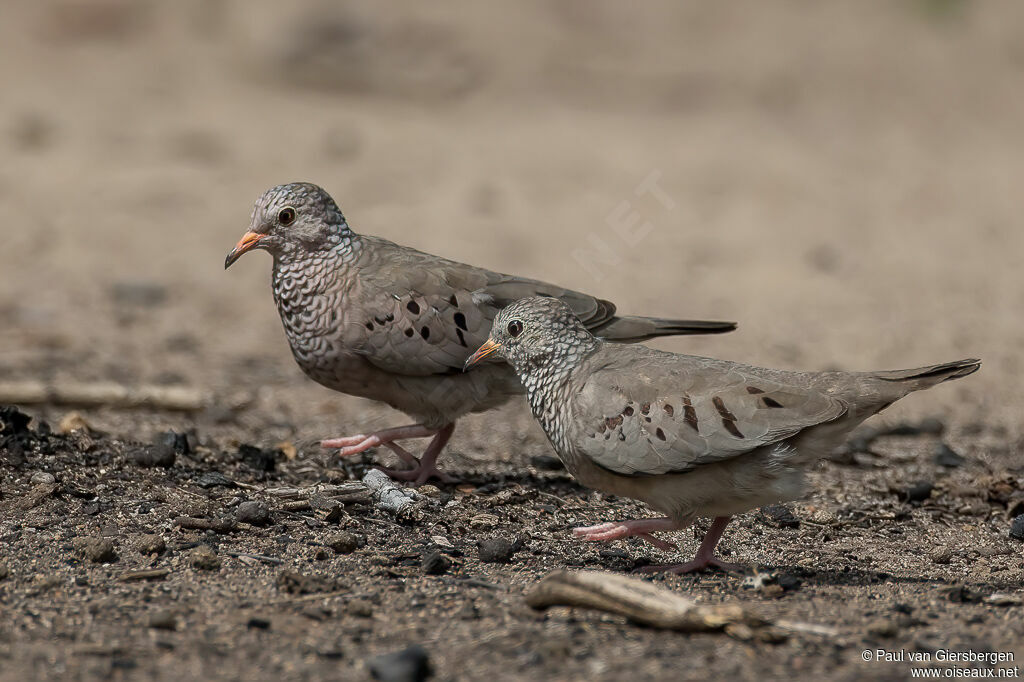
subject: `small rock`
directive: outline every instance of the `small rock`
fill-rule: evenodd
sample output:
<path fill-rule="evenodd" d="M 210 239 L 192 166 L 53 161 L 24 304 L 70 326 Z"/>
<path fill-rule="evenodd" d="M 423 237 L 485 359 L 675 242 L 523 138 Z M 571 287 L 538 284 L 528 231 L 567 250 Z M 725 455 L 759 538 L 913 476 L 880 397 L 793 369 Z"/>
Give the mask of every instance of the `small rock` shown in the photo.
<path fill-rule="evenodd" d="M 324 621 L 331 617 L 332 613 L 329 609 L 321 605 L 311 605 L 302 610 L 302 615 L 314 621 Z"/>
<path fill-rule="evenodd" d="M 962 585 L 958 585 L 945 590 L 948 600 L 955 603 L 979 603 L 984 598 L 981 594 L 966 586 Z"/>
<path fill-rule="evenodd" d="M 199 545 L 190 551 L 190 562 L 193 567 L 200 570 L 216 571 L 221 568 L 221 560 L 208 545 Z"/>
<path fill-rule="evenodd" d="M 278 575 L 277 586 L 279 590 L 292 594 L 310 594 L 334 591 L 338 586 L 336 581 L 325 576 L 303 574 L 286 568 Z"/>
<path fill-rule="evenodd" d="M 416 491 L 419 495 L 434 499 L 439 498 L 441 494 L 441 490 L 436 486 L 427 484 L 419 487 Z"/>
<path fill-rule="evenodd" d="M 34 485 L 47 485 L 55 483 L 56 479 L 51 473 L 39 471 L 33 474 L 30 479 L 30 483 Z"/>
<path fill-rule="evenodd" d="M 1009 532 L 1011 538 L 1024 541 L 1024 514 L 1022 514 L 1017 516 L 1012 520 Z"/>
<path fill-rule="evenodd" d="M 373 616 L 374 610 L 374 605 L 369 600 L 357 598 L 348 602 L 346 609 L 348 614 L 356 617 L 365 618 L 369 618 Z"/>
<path fill-rule="evenodd" d="M 478 544 L 479 558 L 481 562 L 488 563 L 509 563 L 517 549 L 515 544 L 506 539 L 498 537 L 491 537 L 481 540 Z"/>
<path fill-rule="evenodd" d="M 561 471 L 565 469 L 564 465 L 558 457 L 547 455 L 539 455 L 531 457 L 530 461 L 531 465 L 537 469 L 543 471 Z"/>
<path fill-rule="evenodd" d="M 341 532 L 330 535 L 326 539 L 325 544 L 334 551 L 339 554 L 348 554 L 354 552 L 359 546 L 359 542 L 358 538 L 354 533 L 348 532 Z"/>
<path fill-rule="evenodd" d="M 88 560 L 94 563 L 110 563 L 118 561 L 118 556 L 115 550 L 114 543 L 108 538 L 78 538 L 74 543 L 79 552 Z"/>
<path fill-rule="evenodd" d="M 218 472 L 206 472 L 199 477 L 196 481 L 196 485 L 206 489 L 218 486 L 234 487 L 235 483 L 222 473 Z"/>
<path fill-rule="evenodd" d="M 145 467 L 156 467 L 169 468 L 174 465 L 176 457 L 176 453 L 173 447 L 166 444 L 158 444 L 135 449 L 131 454 L 131 458 L 138 466 Z"/>
<path fill-rule="evenodd" d="M 90 427 L 88 423 L 80 413 L 74 411 L 68 413 L 62 417 L 58 425 L 59 432 L 63 434 L 68 434 L 77 431 L 89 431 Z"/>
<path fill-rule="evenodd" d="M 478 530 L 490 530 L 497 526 L 499 522 L 499 518 L 492 514 L 482 513 L 474 516 L 469 520 L 470 528 Z"/>
<path fill-rule="evenodd" d="M 166 544 L 164 540 L 160 535 L 154 534 L 141 535 L 136 539 L 135 546 L 139 553 L 145 556 L 156 554 L 162 554 L 166 549 Z"/>
<path fill-rule="evenodd" d="M 156 629 L 169 630 L 174 631 L 178 629 L 179 623 L 178 615 L 174 612 L 169 610 L 159 610 L 150 614 L 149 619 L 149 627 Z"/>
<path fill-rule="evenodd" d="M 250 629 L 254 629 L 269 630 L 271 625 L 271 621 L 265 617 L 254 616 L 249 619 L 246 626 Z"/>
<path fill-rule="evenodd" d="M 815 523 L 823 525 L 834 525 L 838 523 L 838 520 L 836 516 L 832 511 L 825 509 L 818 509 L 812 513 L 809 520 Z"/>
<path fill-rule="evenodd" d="M 911 485 L 901 492 L 901 497 L 908 502 L 922 502 L 930 498 L 934 487 L 933 483 L 929 481 L 920 481 Z"/>
<path fill-rule="evenodd" d="M 985 603 L 997 606 L 1012 606 L 1024 604 L 1024 596 L 1018 593 L 994 593 L 987 596 L 984 600 Z"/>
<path fill-rule="evenodd" d="M 444 575 L 451 567 L 451 561 L 445 556 L 437 551 L 431 551 L 422 558 L 421 566 L 425 574 L 430 575 Z"/>
<path fill-rule="evenodd" d="M 956 468 L 962 466 L 967 460 L 944 442 L 938 442 L 933 451 L 933 461 L 936 465 L 951 468 Z"/>
<path fill-rule="evenodd" d="M 276 463 L 279 452 L 277 449 L 261 448 L 247 444 L 243 444 L 239 446 L 238 452 L 240 460 L 248 466 L 256 470 L 266 472 L 273 472 L 276 467 Z"/>
<path fill-rule="evenodd" d="M 153 445 L 170 447 L 177 454 L 184 455 L 188 455 L 193 453 L 197 444 L 194 433 L 182 433 L 171 431 L 167 431 L 158 435 Z"/>
<path fill-rule="evenodd" d="M 880 638 L 891 638 L 896 636 L 899 632 L 899 624 L 893 620 L 887 619 L 880 619 L 870 623 L 866 629 L 869 636 Z"/>
<path fill-rule="evenodd" d="M 768 505 L 760 509 L 760 516 L 767 522 L 780 528 L 794 528 L 799 527 L 799 521 L 788 507 L 784 505 Z"/>
<path fill-rule="evenodd" d="M 401 651 L 382 655 L 374 658 L 369 662 L 369 670 L 373 679 L 383 682 L 420 682 L 429 678 L 432 674 L 432 669 L 427 652 L 421 645 L 413 645 Z"/>
<path fill-rule="evenodd" d="M 237 521 L 258 526 L 268 524 L 271 520 L 270 511 L 266 505 L 261 502 L 253 500 L 249 500 L 239 504 L 236 510 L 236 517 Z"/>
<path fill-rule="evenodd" d="M 942 565 L 950 564 L 953 557 L 952 551 L 946 547 L 937 547 L 929 553 L 929 558 L 932 563 Z"/>

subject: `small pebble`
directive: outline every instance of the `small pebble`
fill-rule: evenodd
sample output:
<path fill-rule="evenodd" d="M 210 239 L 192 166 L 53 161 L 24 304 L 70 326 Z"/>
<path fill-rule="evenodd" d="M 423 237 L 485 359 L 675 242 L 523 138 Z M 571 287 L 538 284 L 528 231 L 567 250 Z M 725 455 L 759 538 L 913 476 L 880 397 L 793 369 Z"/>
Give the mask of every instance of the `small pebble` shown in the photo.
<path fill-rule="evenodd" d="M 911 485 L 903 491 L 901 496 L 908 502 L 922 502 L 930 498 L 934 487 L 933 483 L 926 481 L 920 481 Z"/>
<path fill-rule="evenodd" d="M 896 636 L 899 632 L 899 625 L 894 620 L 886 619 L 878 619 L 867 626 L 867 633 L 871 636 L 879 638 L 891 638 Z"/>
<path fill-rule="evenodd" d="M 221 566 L 221 560 L 208 545 L 199 545 L 190 551 L 190 563 L 195 569 L 214 571 L 219 570 Z"/>
<path fill-rule="evenodd" d="M 331 535 L 326 538 L 325 544 L 334 551 L 339 554 L 348 554 L 354 552 L 359 546 L 358 538 L 354 533 L 348 532 L 340 532 Z"/>
<path fill-rule="evenodd" d="M 780 528 L 795 528 L 799 526 L 800 522 L 794 515 L 789 507 L 782 505 L 768 505 L 760 509 L 760 514 L 763 520 Z"/>
<path fill-rule="evenodd" d="M 938 442 L 933 451 L 933 461 L 936 465 L 951 468 L 956 468 L 962 466 L 967 460 L 944 442 Z"/>
<path fill-rule="evenodd" d="M 425 574 L 430 575 L 444 575 L 451 567 L 451 561 L 445 556 L 437 551 L 431 551 L 422 558 L 421 566 Z"/>
<path fill-rule="evenodd" d="M 513 543 L 506 539 L 498 537 L 490 537 L 478 542 L 479 558 L 481 562 L 488 563 L 508 563 L 512 558 L 517 548 Z"/>
<path fill-rule="evenodd" d="M 1012 520 L 1009 532 L 1011 538 L 1024 541 L 1024 514 L 1022 514 L 1017 516 Z"/>
<path fill-rule="evenodd" d="M 173 447 L 166 444 L 157 444 L 136 449 L 131 454 L 131 458 L 138 466 L 145 467 L 156 467 L 169 468 L 174 465 L 176 457 L 176 453 Z"/>
<path fill-rule="evenodd" d="M 206 472 L 199 477 L 195 482 L 199 487 L 207 489 L 218 486 L 230 487 L 234 487 L 235 483 L 222 473 L 218 472 Z"/>
<path fill-rule="evenodd" d="M 254 616 L 249 619 L 246 626 L 250 629 L 254 629 L 269 630 L 271 625 L 271 621 L 264 617 Z"/>
<path fill-rule="evenodd" d="M 938 547 L 929 552 L 929 559 L 935 564 L 943 565 L 950 564 L 953 557 L 952 551 L 946 547 Z"/>
<path fill-rule="evenodd" d="M 33 485 L 46 485 L 55 483 L 55 477 L 51 473 L 39 471 L 33 474 L 30 479 L 30 483 Z"/>
<path fill-rule="evenodd" d="M 253 500 L 249 500 L 239 504 L 236 510 L 236 517 L 237 521 L 254 525 L 265 525 L 271 521 L 270 511 L 266 505 L 261 502 Z"/>
<path fill-rule="evenodd" d="M 113 541 L 107 538 L 80 538 L 75 541 L 76 547 L 83 556 L 90 561 L 96 563 L 110 563 L 118 561 L 118 558 Z"/>
<path fill-rule="evenodd" d="M 349 615 L 362 618 L 369 618 L 373 616 L 374 610 L 374 605 L 369 600 L 357 598 L 347 603 L 346 610 Z"/>
<path fill-rule="evenodd" d="M 138 537 L 134 545 L 141 555 L 162 554 L 166 549 L 166 545 L 164 540 L 160 535 L 152 534 L 149 534 Z"/>
<path fill-rule="evenodd" d="M 373 679 L 383 682 L 420 682 L 430 677 L 432 673 L 432 668 L 426 651 L 421 645 L 412 645 L 404 650 L 375 657 L 369 663 L 368 668 Z"/>
<path fill-rule="evenodd" d="M 169 630 L 173 631 L 178 629 L 179 620 L 177 614 L 172 611 L 166 610 L 158 610 L 149 615 L 149 627 L 156 629 Z"/>

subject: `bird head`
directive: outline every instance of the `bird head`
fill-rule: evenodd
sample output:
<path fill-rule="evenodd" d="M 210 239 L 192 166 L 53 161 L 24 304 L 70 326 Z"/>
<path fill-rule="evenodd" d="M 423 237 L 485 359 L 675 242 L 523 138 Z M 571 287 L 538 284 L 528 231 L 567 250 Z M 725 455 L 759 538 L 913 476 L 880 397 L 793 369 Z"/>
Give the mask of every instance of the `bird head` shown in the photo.
<path fill-rule="evenodd" d="M 331 248 L 352 234 L 343 215 L 332 197 L 319 186 L 309 183 L 291 183 L 274 187 L 266 191 L 255 203 L 249 229 L 226 257 L 225 270 L 248 251 L 256 249 L 268 250 L 276 259 L 303 252 L 314 252 Z"/>
<path fill-rule="evenodd" d="M 465 362 L 464 369 L 468 369 L 490 355 L 494 354 L 507 361 L 518 371 L 527 367 L 541 365 L 551 358 L 569 356 L 581 357 L 583 352 L 598 343 L 568 306 L 559 299 L 547 297 L 531 297 L 519 300 L 504 308 L 496 315 L 488 340 Z"/>

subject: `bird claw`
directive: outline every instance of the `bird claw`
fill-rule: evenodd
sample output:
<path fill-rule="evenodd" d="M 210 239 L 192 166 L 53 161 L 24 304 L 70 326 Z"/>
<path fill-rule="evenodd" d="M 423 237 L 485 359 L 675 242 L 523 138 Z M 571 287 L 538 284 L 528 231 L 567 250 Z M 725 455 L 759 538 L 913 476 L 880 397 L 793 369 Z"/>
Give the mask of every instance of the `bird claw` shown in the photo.
<path fill-rule="evenodd" d="M 396 480 L 413 482 L 415 486 L 420 486 L 424 484 L 432 478 L 437 478 L 443 483 L 457 483 L 459 479 L 440 470 L 435 466 L 425 466 L 421 465 L 410 469 L 393 469 L 377 466 L 376 468 L 386 474 L 391 478 Z"/>
<path fill-rule="evenodd" d="M 661 549 L 668 551 L 675 550 L 677 546 L 659 539 L 650 534 L 651 526 L 651 520 L 642 520 L 638 521 L 609 522 L 593 526 L 574 528 L 572 532 L 576 536 L 587 541 L 605 542 L 635 536 L 640 538 Z"/>

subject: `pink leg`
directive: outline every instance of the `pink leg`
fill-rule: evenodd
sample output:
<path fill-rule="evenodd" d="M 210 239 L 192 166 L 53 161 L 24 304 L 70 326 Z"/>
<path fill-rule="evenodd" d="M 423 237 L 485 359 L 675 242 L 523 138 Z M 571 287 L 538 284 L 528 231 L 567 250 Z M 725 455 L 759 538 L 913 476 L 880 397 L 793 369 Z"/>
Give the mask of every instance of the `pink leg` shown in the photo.
<path fill-rule="evenodd" d="M 693 560 L 688 562 L 671 565 L 647 566 L 636 569 L 636 572 L 665 572 L 679 574 L 701 571 L 709 567 L 714 567 L 724 571 L 741 571 L 745 568 L 741 565 L 725 562 L 715 556 L 714 551 L 731 517 L 716 517 L 704 538 Z"/>
<path fill-rule="evenodd" d="M 333 439 L 321 440 L 321 447 L 328 449 L 339 448 L 339 456 L 347 456 L 362 453 L 370 448 L 389 443 L 395 440 L 433 436 L 437 432 L 419 424 L 405 426 L 388 429 L 369 434 L 361 434 Z"/>
<path fill-rule="evenodd" d="M 380 468 L 391 477 L 397 480 L 413 481 L 417 486 L 422 485 L 433 476 L 445 483 L 455 483 L 456 478 L 441 471 L 436 466 L 436 460 L 454 432 L 454 424 L 449 424 L 442 428 L 434 437 L 419 460 L 410 453 L 396 443 L 387 443 L 386 446 L 414 468 L 402 470 Z"/>
<path fill-rule="evenodd" d="M 663 550 L 672 550 L 677 549 L 676 545 L 661 540 L 649 534 L 654 531 L 666 531 L 679 530 L 687 525 L 666 517 L 659 518 L 610 522 L 589 527 L 579 527 L 572 530 L 574 535 L 588 541 L 608 541 L 636 536 Z"/>
<path fill-rule="evenodd" d="M 338 456 L 348 456 L 361 453 L 371 448 L 383 445 L 390 449 L 412 468 L 403 470 L 381 469 L 394 479 L 413 481 L 420 486 L 433 476 L 445 482 L 454 482 L 454 478 L 438 470 L 435 463 L 437 458 L 450 438 L 454 429 L 454 424 L 449 424 L 437 431 L 417 424 L 383 430 L 369 434 L 362 434 L 321 441 L 321 448 L 339 448 Z M 426 437 L 434 436 L 420 460 L 393 441 L 411 438 Z"/>

